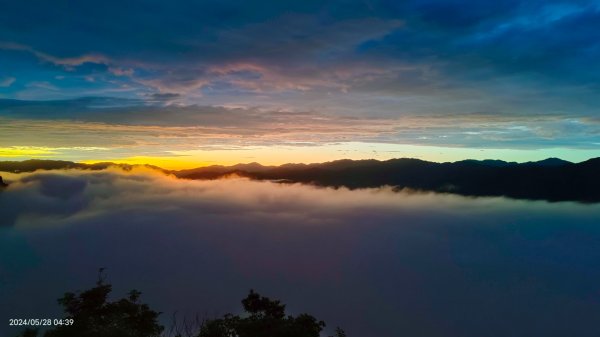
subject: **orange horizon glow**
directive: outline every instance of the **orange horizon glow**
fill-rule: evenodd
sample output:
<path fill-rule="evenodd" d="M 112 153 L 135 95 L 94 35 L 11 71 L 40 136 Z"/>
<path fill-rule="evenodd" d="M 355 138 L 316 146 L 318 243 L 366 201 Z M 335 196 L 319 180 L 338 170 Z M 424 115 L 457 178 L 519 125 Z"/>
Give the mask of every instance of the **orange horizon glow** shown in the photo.
<path fill-rule="evenodd" d="M 386 160 L 396 158 L 413 158 L 435 162 L 453 162 L 468 159 L 482 160 L 491 159 L 520 162 L 535 161 L 556 157 L 573 162 L 579 162 L 599 156 L 596 150 L 558 148 L 518 150 L 514 149 L 475 149 L 471 148 L 428 146 L 399 144 L 349 142 L 316 146 L 266 146 L 258 147 L 250 146 L 231 149 L 163 151 L 164 155 L 150 155 L 132 156 L 115 154 L 110 148 L 90 147 L 20 147 L 0 148 L 0 160 L 20 161 L 30 159 L 64 160 L 88 164 L 111 162 L 120 164 L 141 165 L 148 164 L 171 170 L 177 170 L 218 165 L 228 166 L 243 163 L 251 163 L 256 162 L 266 166 L 275 166 L 290 163 L 320 163 L 343 159 L 360 160 L 367 159 Z"/>
<path fill-rule="evenodd" d="M 215 165 L 228 166 L 239 164 L 256 163 L 266 166 L 277 166 L 292 163 L 301 163 L 305 164 L 329 162 L 342 159 L 359 160 L 373 159 L 381 161 L 398 158 L 413 158 L 433 162 L 453 162 L 467 159 L 482 160 L 490 159 L 519 162 L 537 161 L 555 157 L 573 162 L 581 162 L 595 157 L 592 152 L 582 151 L 578 152 L 565 149 L 530 150 L 490 149 L 481 149 L 477 151 L 461 148 L 446 148 L 419 146 L 399 146 L 391 143 L 386 146 L 400 149 L 393 151 L 381 151 L 376 155 L 372 155 L 371 145 L 363 144 L 367 149 L 351 151 L 330 148 L 316 147 L 311 149 L 299 148 L 275 151 L 269 148 L 250 150 L 242 155 L 236 151 L 196 151 L 176 156 L 166 157 L 139 156 L 123 158 L 107 158 L 82 160 L 78 162 L 89 164 L 104 162 L 111 162 L 119 164 L 142 165 L 148 164 L 171 170 L 180 170 L 211 166 Z M 380 149 L 387 145 L 379 144 Z M 357 147 L 356 144 L 350 146 Z"/>

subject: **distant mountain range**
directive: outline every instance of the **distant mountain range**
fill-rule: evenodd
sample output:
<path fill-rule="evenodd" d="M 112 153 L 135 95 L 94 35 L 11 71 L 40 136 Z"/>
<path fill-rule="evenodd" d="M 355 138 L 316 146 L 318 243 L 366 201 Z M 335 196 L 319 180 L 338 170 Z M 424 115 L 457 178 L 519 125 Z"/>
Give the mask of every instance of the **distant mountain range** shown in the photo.
<path fill-rule="evenodd" d="M 600 157 L 576 164 L 556 158 L 550 158 L 542 161 L 524 163 L 508 162 L 497 160 L 467 160 L 450 163 L 437 163 L 414 159 L 393 159 L 384 161 L 372 160 L 340 160 L 316 164 L 287 164 L 279 166 L 264 166 L 257 163 L 241 164 L 230 166 L 210 166 L 187 170 L 171 171 L 152 166 L 147 166 L 176 176 L 182 179 L 218 179 L 233 175 L 241 176 L 256 180 L 268 180 L 284 183 L 300 183 L 333 187 L 346 187 L 351 189 L 386 186 L 392 186 L 397 189 L 406 189 L 444 193 L 451 193 L 469 196 L 504 196 L 512 198 L 559 201 L 600 202 Z M 17 172 L 29 172 L 39 169 L 86 169 L 99 170 L 114 165 L 129 170 L 136 166 L 110 163 L 84 164 L 62 161 L 29 160 L 21 162 L 0 162 L 0 171 Z"/>
<path fill-rule="evenodd" d="M 165 170 L 159 167 L 151 165 L 138 165 L 120 164 L 109 162 L 105 162 L 90 164 L 78 163 L 69 161 L 55 160 L 42 160 L 32 159 L 34 160 L 16 161 L 0 161 L 0 172 L 10 172 L 14 173 L 29 172 L 33 172 L 39 170 L 59 170 L 72 169 L 95 170 L 103 170 L 112 167 L 118 167 L 124 170 L 129 171 L 136 167 L 145 167 L 161 171 L 169 174 L 172 171 Z"/>

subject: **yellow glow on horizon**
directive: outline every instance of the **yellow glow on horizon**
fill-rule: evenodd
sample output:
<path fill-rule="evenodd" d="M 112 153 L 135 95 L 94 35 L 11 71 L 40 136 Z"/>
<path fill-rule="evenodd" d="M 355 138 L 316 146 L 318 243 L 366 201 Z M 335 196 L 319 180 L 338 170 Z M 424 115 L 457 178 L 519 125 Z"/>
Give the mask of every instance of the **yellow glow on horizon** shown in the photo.
<path fill-rule="evenodd" d="M 101 162 L 110 162 L 135 165 L 148 164 L 166 169 L 177 170 L 216 165 L 234 165 L 240 163 L 258 162 L 263 165 L 279 165 L 289 163 L 319 163 L 343 159 L 359 160 L 364 159 L 386 160 L 394 158 L 414 158 L 436 162 L 451 162 L 466 159 L 497 159 L 520 162 L 541 160 L 551 157 L 559 157 L 563 159 L 578 162 L 599 156 L 597 150 L 556 148 L 540 149 L 480 149 L 381 143 L 348 142 L 308 146 L 278 145 L 274 146 L 253 146 L 205 150 L 191 150 L 161 151 L 165 155 L 125 155 L 109 148 L 76 147 L 68 148 L 20 147 L 0 148 L 0 160 L 22 160 L 35 158 L 42 159 L 66 160 L 90 164 Z"/>
<path fill-rule="evenodd" d="M 528 150 L 447 148 L 428 146 L 375 143 L 341 143 L 318 146 L 287 146 L 253 147 L 223 150 L 203 150 L 171 151 L 169 156 L 140 156 L 124 158 L 109 158 L 83 161 L 87 163 L 110 162 L 132 164 L 149 164 L 168 169 L 180 170 L 213 165 L 222 165 L 226 166 L 235 164 L 257 162 L 263 165 L 280 165 L 288 163 L 319 163 L 342 159 L 350 159 L 354 160 L 369 159 L 386 160 L 394 158 L 414 158 L 436 162 L 451 162 L 466 159 L 498 159 L 521 162 L 540 160 L 555 156 L 576 162 L 585 160 L 591 157 L 593 153 L 589 151 L 568 151 L 564 149 L 534 149 Z"/>
<path fill-rule="evenodd" d="M 42 157 L 49 157 L 58 153 L 54 149 L 46 147 L 17 146 L 13 147 L 0 147 L 0 158 L 5 157 L 25 157 L 29 156 Z"/>
<path fill-rule="evenodd" d="M 145 164 L 157 166 L 164 169 L 173 170 L 178 170 L 212 165 L 196 159 L 197 158 L 189 158 L 185 160 L 179 157 L 161 157 L 139 156 L 134 157 L 122 158 L 117 159 L 95 160 L 87 160 L 81 161 L 81 163 L 90 164 L 105 162 L 110 162 L 118 164 L 141 165 L 145 165 Z"/>

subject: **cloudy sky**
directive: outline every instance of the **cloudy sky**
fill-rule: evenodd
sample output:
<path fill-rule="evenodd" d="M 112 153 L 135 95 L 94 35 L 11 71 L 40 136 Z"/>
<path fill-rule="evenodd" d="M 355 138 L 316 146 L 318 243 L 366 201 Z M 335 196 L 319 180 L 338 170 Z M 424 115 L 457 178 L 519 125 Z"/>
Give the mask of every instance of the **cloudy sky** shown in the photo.
<path fill-rule="evenodd" d="M 314 162 L 342 158 L 367 158 L 416 157 L 439 161 L 473 158 L 494 158 L 523 161 L 555 156 L 577 161 L 599 156 L 600 134 L 600 3 L 596 1 L 535 1 L 511 0 L 492 2 L 453 0 L 361 1 L 119 1 L 3 1 L 0 16 L 0 155 L 3 159 L 54 158 L 82 161 L 114 160 L 157 163 L 169 167 L 257 161 L 270 164 L 294 161 Z"/>

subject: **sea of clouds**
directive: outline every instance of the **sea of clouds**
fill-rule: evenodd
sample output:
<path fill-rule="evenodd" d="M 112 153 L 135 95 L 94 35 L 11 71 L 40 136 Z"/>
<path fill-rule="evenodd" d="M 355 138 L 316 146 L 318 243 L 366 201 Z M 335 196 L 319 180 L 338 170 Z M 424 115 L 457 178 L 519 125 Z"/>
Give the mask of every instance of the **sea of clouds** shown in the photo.
<path fill-rule="evenodd" d="M 172 313 L 209 316 L 239 311 L 239 301 L 250 288 L 284 301 L 291 313 L 308 312 L 328 322 L 331 328 L 341 324 L 353 336 L 396 336 L 400 334 L 438 336 L 505 336 L 558 335 L 596 336 L 600 331 L 595 321 L 600 310 L 600 270 L 596 267 L 600 257 L 599 205 L 518 201 L 499 198 L 473 198 L 412 192 L 395 192 L 390 188 L 351 190 L 252 181 L 238 178 L 209 181 L 182 180 L 148 169 L 121 170 L 116 168 L 100 171 L 42 171 L 24 174 L 2 174 L 10 186 L 0 193 L 0 295 L 8 305 L 0 307 L 0 318 L 61 315 L 55 300 L 64 292 L 92 287 L 99 267 L 104 267 L 118 297 L 131 288 L 138 288 L 151 306 L 166 313 L 162 316 L 167 325 Z"/>

